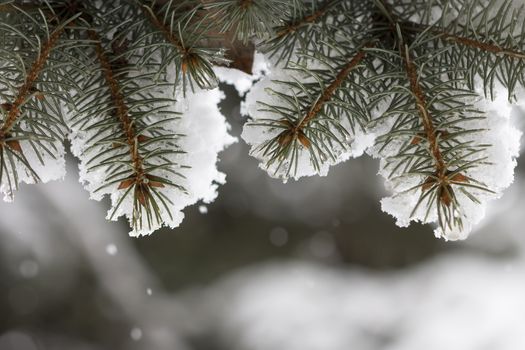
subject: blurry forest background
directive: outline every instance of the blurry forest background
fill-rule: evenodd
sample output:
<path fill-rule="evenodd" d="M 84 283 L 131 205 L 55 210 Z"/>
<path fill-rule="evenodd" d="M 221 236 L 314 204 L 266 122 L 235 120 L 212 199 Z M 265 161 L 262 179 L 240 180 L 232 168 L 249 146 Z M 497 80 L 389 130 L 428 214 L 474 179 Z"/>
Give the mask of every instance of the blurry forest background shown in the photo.
<path fill-rule="evenodd" d="M 77 180 L 76 161 L 70 158 L 67 180 L 44 185 L 23 186 L 12 203 L 0 203 L 0 350 L 126 350 L 388 350 L 510 350 L 525 349 L 525 165 L 518 168 L 516 181 L 500 201 L 495 202 L 480 229 L 465 242 L 447 242 L 434 238 L 431 227 L 416 225 L 404 230 L 395 226 L 394 219 L 381 212 L 379 200 L 385 193 L 381 178 L 376 175 L 378 163 L 364 156 L 333 168 L 326 178 L 315 177 L 285 184 L 270 178 L 257 167 L 257 161 L 248 155 L 248 148 L 241 140 L 221 154 L 219 169 L 227 174 L 227 184 L 219 188 L 219 197 L 212 205 L 188 207 L 183 225 L 175 230 L 161 230 L 148 237 L 129 239 L 127 222 L 105 222 L 107 203 L 92 202 Z M 239 97 L 231 86 L 222 86 L 229 97 L 220 105 L 232 126 L 232 135 L 239 137 L 244 120 L 239 113 Z M 525 112 L 516 108 L 514 118 L 520 127 L 524 125 Z"/>

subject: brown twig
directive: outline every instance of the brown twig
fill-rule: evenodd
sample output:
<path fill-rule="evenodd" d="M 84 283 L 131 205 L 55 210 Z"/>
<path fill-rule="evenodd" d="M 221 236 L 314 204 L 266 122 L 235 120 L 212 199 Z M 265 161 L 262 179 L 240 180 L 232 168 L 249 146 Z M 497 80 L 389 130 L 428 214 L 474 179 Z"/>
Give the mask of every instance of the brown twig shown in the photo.
<path fill-rule="evenodd" d="M 276 38 L 280 38 L 297 30 L 301 27 L 308 24 L 313 23 L 325 15 L 331 6 L 339 0 L 332 0 L 330 1 L 326 1 L 318 10 L 311 14 L 306 16 L 303 18 L 293 23 L 288 24 L 285 28 L 278 32 Z"/>
<path fill-rule="evenodd" d="M 454 201 L 455 196 L 451 184 L 455 184 L 469 182 L 469 178 L 463 174 L 448 170 L 448 166 L 441 152 L 440 146 L 438 140 L 449 133 L 445 130 L 437 130 L 434 124 L 433 118 L 429 110 L 428 102 L 424 90 L 419 81 L 419 77 L 418 70 L 408 46 L 404 41 L 403 34 L 397 32 L 397 26 L 401 27 L 406 23 L 398 18 L 393 12 L 390 6 L 380 0 L 377 0 L 384 10 L 391 24 L 390 29 L 398 38 L 397 44 L 404 66 L 409 83 L 411 92 L 415 100 L 416 106 L 423 125 L 424 132 L 420 133 L 412 140 L 411 144 L 416 145 L 420 143 L 420 137 L 428 142 L 428 147 L 434 161 L 434 166 L 435 170 L 433 175 L 427 177 L 421 185 L 423 193 L 433 187 L 437 188 L 437 194 L 439 202 L 445 206 L 450 206 Z"/>
<path fill-rule="evenodd" d="M 416 64 L 414 63 L 413 58 L 408 47 L 404 41 L 402 34 L 398 36 L 398 41 L 397 45 L 399 49 L 399 54 L 403 60 L 406 73 L 410 86 L 410 90 L 415 99 L 416 105 L 423 124 L 424 132 L 424 137 L 427 141 L 429 145 L 429 149 L 434 159 L 437 178 L 442 179 L 446 176 L 447 170 L 447 166 L 442 155 L 438 142 L 438 134 L 433 122 L 432 116 L 429 111 L 427 99 L 423 89 L 419 82 L 419 77 Z M 396 33 L 396 26 L 403 23 L 393 11 L 390 5 L 380 0 L 377 1 L 381 6 L 380 10 L 388 11 L 385 14 L 391 23 L 390 30 Z"/>
<path fill-rule="evenodd" d="M 400 54 L 403 58 L 406 72 L 410 85 L 410 89 L 416 101 L 416 105 L 423 124 L 426 139 L 429 144 L 429 148 L 435 161 L 436 172 L 440 177 L 445 175 L 447 170 L 447 166 L 443 158 L 438 142 L 436 129 L 433 122 L 432 117 L 429 111 L 425 94 L 422 87 L 419 82 L 417 68 L 411 56 L 408 46 L 404 45 L 400 45 Z"/>
<path fill-rule="evenodd" d="M 452 42 L 465 46 L 500 55 L 507 56 L 518 59 L 525 59 L 525 52 L 521 52 L 516 50 L 499 46 L 495 44 L 486 43 L 482 41 L 461 36 L 435 29 L 431 29 L 430 26 L 409 22 L 401 22 L 401 27 L 406 30 L 416 32 L 422 32 L 426 30 L 430 30 L 433 33 L 443 38 L 444 40 Z"/>
<path fill-rule="evenodd" d="M 312 120 L 316 117 L 323 107 L 332 97 L 337 88 L 343 83 L 345 79 L 352 70 L 362 62 L 366 55 L 366 50 L 361 49 L 339 72 L 335 78 L 327 88 L 325 89 L 320 97 L 308 112 L 301 119 L 297 126 L 298 129 L 302 129 Z M 370 47 L 373 45 L 369 43 L 363 47 Z"/>
<path fill-rule="evenodd" d="M 339 72 L 329 86 L 323 91 L 321 95 L 307 113 L 303 115 L 299 122 L 294 124 L 287 120 L 283 120 L 280 122 L 288 128 L 278 135 L 278 143 L 282 146 L 288 146 L 293 140 L 298 139 L 307 149 L 312 144 L 305 134 L 303 130 L 310 122 L 316 118 L 324 106 L 332 97 L 338 87 L 340 87 L 351 71 L 359 65 L 366 56 L 366 52 L 363 48 L 372 47 L 373 43 L 368 43 L 361 49 L 357 53 Z"/>
<path fill-rule="evenodd" d="M 450 171 L 444 159 L 440 149 L 438 139 L 444 132 L 435 128 L 432 117 L 429 111 L 425 94 L 422 87 L 419 83 L 417 68 L 409 52 L 408 46 L 404 45 L 400 49 L 400 53 L 403 57 L 405 64 L 406 73 L 410 83 L 410 89 L 416 101 L 416 105 L 423 124 L 424 132 L 424 137 L 427 141 L 429 145 L 429 150 L 433 156 L 435 171 L 432 176 L 428 176 L 422 184 L 421 188 L 423 192 L 428 190 L 436 185 L 439 201 L 446 206 L 450 206 L 454 200 L 454 193 L 451 184 L 465 183 L 469 182 L 469 178 L 463 174 Z"/>
<path fill-rule="evenodd" d="M 138 150 L 137 144 L 138 142 L 133 123 L 129 115 L 129 112 L 120 89 L 120 86 L 114 73 L 110 62 L 101 44 L 101 41 L 97 33 L 93 30 L 89 30 L 88 33 L 89 38 L 94 41 L 95 45 L 96 54 L 103 71 L 106 82 L 110 90 L 112 101 L 115 108 L 115 114 L 121 123 L 124 131 L 131 156 L 135 173 L 135 177 L 136 181 L 142 181 L 144 175 L 143 160 Z"/>
<path fill-rule="evenodd" d="M 3 140 L 13 126 L 21 115 L 21 108 L 26 100 L 35 90 L 34 86 L 49 57 L 50 53 L 57 42 L 64 29 L 63 28 L 59 28 L 49 36 L 48 40 L 42 45 L 40 53 L 33 63 L 26 77 L 24 84 L 19 89 L 15 99 L 11 104 L 5 120 L 0 128 L 0 140 Z"/>
<path fill-rule="evenodd" d="M 194 52 L 191 47 L 186 47 L 182 41 L 169 29 L 169 27 L 164 24 L 153 11 L 153 9 L 143 6 L 142 10 L 145 15 L 156 28 L 159 29 L 167 41 L 173 45 L 179 52 L 181 55 L 181 69 L 183 74 L 186 74 L 189 69 L 191 73 L 191 71 L 202 63 L 199 55 Z"/>
<path fill-rule="evenodd" d="M 169 42 L 178 49 L 180 53 L 184 56 L 184 55 L 188 54 L 188 49 L 184 47 L 183 43 L 169 29 L 158 17 L 153 11 L 153 9 L 150 9 L 145 6 L 142 6 L 142 10 L 145 15 L 156 28 L 160 30 L 168 42 Z"/>
<path fill-rule="evenodd" d="M 245 9 L 252 5 L 253 0 L 239 0 L 239 4 L 241 8 Z"/>

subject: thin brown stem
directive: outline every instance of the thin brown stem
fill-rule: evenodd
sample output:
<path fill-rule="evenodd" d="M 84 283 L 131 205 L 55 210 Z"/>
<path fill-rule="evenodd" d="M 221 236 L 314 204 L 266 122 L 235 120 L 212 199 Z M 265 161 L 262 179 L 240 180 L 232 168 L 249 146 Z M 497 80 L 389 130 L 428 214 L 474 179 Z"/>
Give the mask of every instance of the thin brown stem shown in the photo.
<path fill-rule="evenodd" d="M 366 55 L 366 50 L 361 49 L 339 72 L 329 86 L 325 89 L 320 97 L 308 112 L 302 117 L 301 121 L 297 124 L 296 129 L 299 130 L 303 128 L 319 114 L 325 104 L 331 99 L 337 88 L 341 86 L 341 85 L 352 70 L 356 68 L 362 61 Z M 368 44 L 364 47 L 371 47 L 373 44 Z"/>
<path fill-rule="evenodd" d="M 181 69 L 183 74 L 187 73 L 188 69 L 191 69 L 200 64 L 200 57 L 192 52 L 191 48 L 185 47 L 183 43 L 158 17 L 153 11 L 153 9 L 143 6 L 142 11 L 154 26 L 161 31 L 166 40 L 174 46 L 178 50 L 181 55 L 182 60 L 181 65 Z"/>
<path fill-rule="evenodd" d="M 0 128 L 0 139 L 4 139 L 5 135 L 9 133 L 10 129 L 14 126 L 16 122 L 22 115 L 21 108 L 24 103 L 34 90 L 34 86 L 40 74 L 43 69 L 52 50 L 55 46 L 64 29 L 61 28 L 56 30 L 51 34 L 46 42 L 42 46 L 39 54 L 33 63 L 28 73 L 22 86 L 18 90 L 15 100 L 10 105 L 9 111 L 5 120 Z"/>
<path fill-rule="evenodd" d="M 404 62 L 404 66 L 410 86 L 410 90 L 415 99 L 417 109 L 423 125 L 425 138 L 429 145 L 429 150 L 434 159 L 437 176 L 442 180 L 446 178 L 448 168 L 440 149 L 438 141 L 438 133 L 435 127 L 432 116 L 429 110 L 427 99 L 423 88 L 419 82 L 419 77 L 417 67 L 415 63 L 408 47 L 405 43 L 402 34 L 397 34 L 396 26 L 403 23 L 393 11 L 390 5 L 380 0 L 375 0 L 379 8 L 387 17 L 391 24 L 391 30 L 395 32 L 398 37 L 398 46 L 400 55 Z"/>
<path fill-rule="evenodd" d="M 137 177 L 137 181 L 141 181 L 144 174 L 143 164 L 143 160 L 138 150 L 137 142 L 137 136 L 131 119 L 129 115 L 129 111 L 121 92 L 119 83 L 114 73 L 110 62 L 101 44 L 101 41 L 97 33 L 93 30 L 89 30 L 88 33 L 89 37 L 95 44 L 96 54 L 103 71 L 104 77 L 110 91 L 113 104 L 115 108 L 115 114 L 121 123 L 124 131 L 134 167 Z"/>
<path fill-rule="evenodd" d="M 404 30 L 415 32 L 422 32 L 429 29 L 432 33 L 441 37 L 445 40 L 451 42 L 461 45 L 500 55 L 502 55 L 518 59 L 525 59 L 525 52 L 519 51 L 509 48 L 502 47 L 498 45 L 485 42 L 479 40 L 448 33 L 440 30 L 430 28 L 430 26 L 409 22 L 404 22 L 400 24 Z"/>
<path fill-rule="evenodd" d="M 338 2 L 340 0 L 332 0 L 330 1 L 326 1 L 325 4 L 312 14 L 308 15 L 301 19 L 293 23 L 288 24 L 286 27 L 277 33 L 277 39 L 282 37 L 298 30 L 302 26 L 316 22 L 319 18 L 323 17 L 334 3 Z"/>
<path fill-rule="evenodd" d="M 520 59 L 525 59 L 525 52 L 521 52 L 513 50 L 506 49 L 496 45 L 484 43 L 473 39 L 442 33 L 444 39 L 458 43 L 467 46 L 479 49 L 485 51 L 510 57 Z"/>
<path fill-rule="evenodd" d="M 163 23 L 153 11 L 154 10 L 143 5 L 142 10 L 145 15 L 155 27 L 161 31 L 167 41 L 177 48 L 181 54 L 185 55 L 189 52 L 184 46 L 177 36 L 173 34 L 171 30 Z"/>
<path fill-rule="evenodd" d="M 433 122 L 432 117 L 428 109 L 428 105 L 424 91 L 420 84 L 416 65 L 413 61 L 413 59 L 407 46 L 403 44 L 400 47 L 400 54 L 403 58 L 406 72 L 410 85 L 410 89 L 416 101 L 416 105 L 423 124 L 426 139 L 429 144 L 429 149 L 433 156 L 435 162 L 436 172 L 440 178 L 445 176 L 447 171 L 447 166 L 441 152 L 438 141 L 436 129 Z"/>
<path fill-rule="evenodd" d="M 252 5 L 253 0 L 239 0 L 239 4 L 241 7 L 241 8 L 245 9 Z"/>

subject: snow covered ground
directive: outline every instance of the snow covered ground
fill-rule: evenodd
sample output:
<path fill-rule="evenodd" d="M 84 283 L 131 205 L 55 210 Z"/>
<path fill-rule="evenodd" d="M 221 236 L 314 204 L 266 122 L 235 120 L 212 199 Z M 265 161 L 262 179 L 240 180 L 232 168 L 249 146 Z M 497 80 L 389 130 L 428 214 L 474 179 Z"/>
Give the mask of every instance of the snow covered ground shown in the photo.
<path fill-rule="evenodd" d="M 345 270 L 307 263 L 273 263 L 246 269 L 232 276 L 208 291 L 214 312 L 209 320 L 210 326 L 229 349 L 256 350 L 284 349 L 293 350 L 340 350 L 349 349 L 372 350 L 416 350 L 423 349 L 478 350 L 489 349 L 512 350 L 525 348 L 525 283 L 523 279 L 525 264 L 523 259 L 493 260 L 472 254 L 449 254 L 416 267 L 393 273 L 379 273 L 356 268 Z"/>

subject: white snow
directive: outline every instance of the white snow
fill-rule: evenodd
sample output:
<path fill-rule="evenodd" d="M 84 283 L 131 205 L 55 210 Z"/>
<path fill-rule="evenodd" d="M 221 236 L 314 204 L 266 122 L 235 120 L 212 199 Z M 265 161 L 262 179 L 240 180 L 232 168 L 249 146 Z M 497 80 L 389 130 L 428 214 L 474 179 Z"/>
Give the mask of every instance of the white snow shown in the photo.
<path fill-rule="evenodd" d="M 522 296 L 525 291 L 522 275 L 524 264 L 523 259 L 492 259 L 480 254 L 464 254 L 445 255 L 414 267 L 397 271 L 380 272 L 351 266 L 339 269 L 324 265 L 301 262 L 263 264 L 247 268 L 223 279 L 207 292 L 206 310 L 213 310 L 207 319 L 210 329 L 233 350 L 345 350 L 349 349 L 370 350 L 477 350 L 486 349 L 513 350 L 525 348 L 525 302 Z"/>
<path fill-rule="evenodd" d="M 14 192 L 21 183 L 32 184 L 39 182 L 44 183 L 56 180 L 60 180 L 64 178 L 66 173 L 65 168 L 65 149 L 62 140 L 41 141 L 42 145 L 51 151 L 52 155 L 46 152 L 42 146 L 37 143 L 33 143 L 34 148 L 28 140 L 20 140 L 19 143 L 22 150 L 23 156 L 34 172 L 30 171 L 24 163 L 19 158 L 14 156 L 8 151 L 4 151 L 4 159 L 6 166 L 0 184 L 0 192 L 4 195 L 3 200 L 10 202 L 14 200 Z M 28 132 L 35 132 L 30 130 L 28 125 L 21 120 L 18 124 L 21 130 Z M 29 114 L 24 118 L 39 118 L 33 111 L 28 112 L 23 112 Z M 54 114 L 50 109 L 47 113 Z M 6 102 L 0 99 L 0 104 Z M 2 83 L 0 81 L 0 91 L 2 87 Z M 39 179 L 34 176 L 35 172 Z M 54 132 L 58 130 L 58 125 Z M 60 118 L 58 115 L 53 117 Z M 30 108 L 36 108 L 34 105 Z M 16 177 L 14 170 L 16 168 Z M 8 160 L 11 156 L 12 160 Z"/>
<path fill-rule="evenodd" d="M 11 166 L 8 164 L 8 169 L 4 176 L 3 182 L 0 185 L 0 190 L 4 195 L 4 200 L 9 202 L 14 200 L 14 192 L 10 190 L 10 187 L 6 178 L 9 177 L 14 189 L 19 185 L 23 183 L 32 184 L 39 182 L 44 183 L 56 180 L 62 180 L 65 176 L 65 150 L 62 142 L 52 142 L 57 150 L 53 157 L 40 150 L 37 155 L 35 151 L 27 141 L 20 141 L 20 145 L 23 153 L 28 162 L 34 171 L 39 176 L 39 181 L 37 181 L 33 175 L 21 161 L 17 159 L 14 160 L 17 175 L 15 179 Z M 43 163 L 39 160 L 39 155 L 44 159 Z"/>
<path fill-rule="evenodd" d="M 138 341 L 143 338 L 143 334 L 142 330 L 138 327 L 133 327 L 130 332 L 130 336 L 133 341 Z"/>
<path fill-rule="evenodd" d="M 39 272 L 39 265 L 36 261 L 29 259 L 22 261 L 19 266 L 19 271 L 21 276 L 27 279 L 33 278 L 37 276 Z"/>
<path fill-rule="evenodd" d="M 252 87 L 255 82 L 269 72 L 268 64 L 265 60 L 264 55 L 256 51 L 254 54 L 254 58 L 252 70 L 252 74 L 248 74 L 237 69 L 218 66 L 214 67 L 214 71 L 220 81 L 234 86 L 237 90 L 240 96 L 242 96 Z"/>
<path fill-rule="evenodd" d="M 204 205 L 200 205 L 199 208 L 198 207 L 200 213 L 203 214 L 207 214 L 208 212 L 208 208 Z"/>
<path fill-rule="evenodd" d="M 116 245 L 114 244 L 108 244 L 105 249 L 107 254 L 111 256 L 113 256 L 117 254 L 118 253 L 118 249 Z"/>
<path fill-rule="evenodd" d="M 516 158 L 519 154 L 521 133 L 512 124 L 510 118 L 513 106 L 508 102 L 505 89 L 498 88 L 499 93 L 494 101 L 480 99 L 476 104 L 477 108 L 486 112 L 486 117 L 482 120 L 464 122 L 465 129 L 480 129 L 484 131 L 464 137 L 465 140 L 470 140 L 477 144 L 487 144 L 492 145 L 482 154 L 487 159 L 477 167 L 466 171 L 465 175 L 479 181 L 495 193 L 480 190 L 468 189 L 481 203 L 476 203 L 459 191 L 455 191 L 460 206 L 457 215 L 463 218 L 463 228 L 456 227 L 445 232 L 440 228 L 436 228 L 435 233 L 436 237 L 441 237 L 447 240 L 465 239 L 480 221 L 484 218 L 487 205 L 490 201 L 501 197 L 504 190 L 512 184 L 514 177 L 514 169 L 517 163 Z M 420 205 L 419 209 L 411 216 L 413 210 L 422 192 L 419 188 L 408 192 L 406 190 L 423 182 L 424 178 L 420 176 L 405 177 L 386 181 L 386 187 L 393 194 L 381 200 L 382 209 L 396 218 L 397 225 L 403 227 L 408 226 L 413 220 L 425 223 L 436 223 L 438 219 L 437 214 L 437 209 L 434 204 L 427 217 L 427 204 Z M 385 168 L 387 157 L 395 154 L 398 146 L 393 145 L 380 155 L 371 149 L 371 154 L 381 158 L 380 172 L 387 180 L 390 170 Z M 472 159 L 480 156 L 476 155 Z"/>

